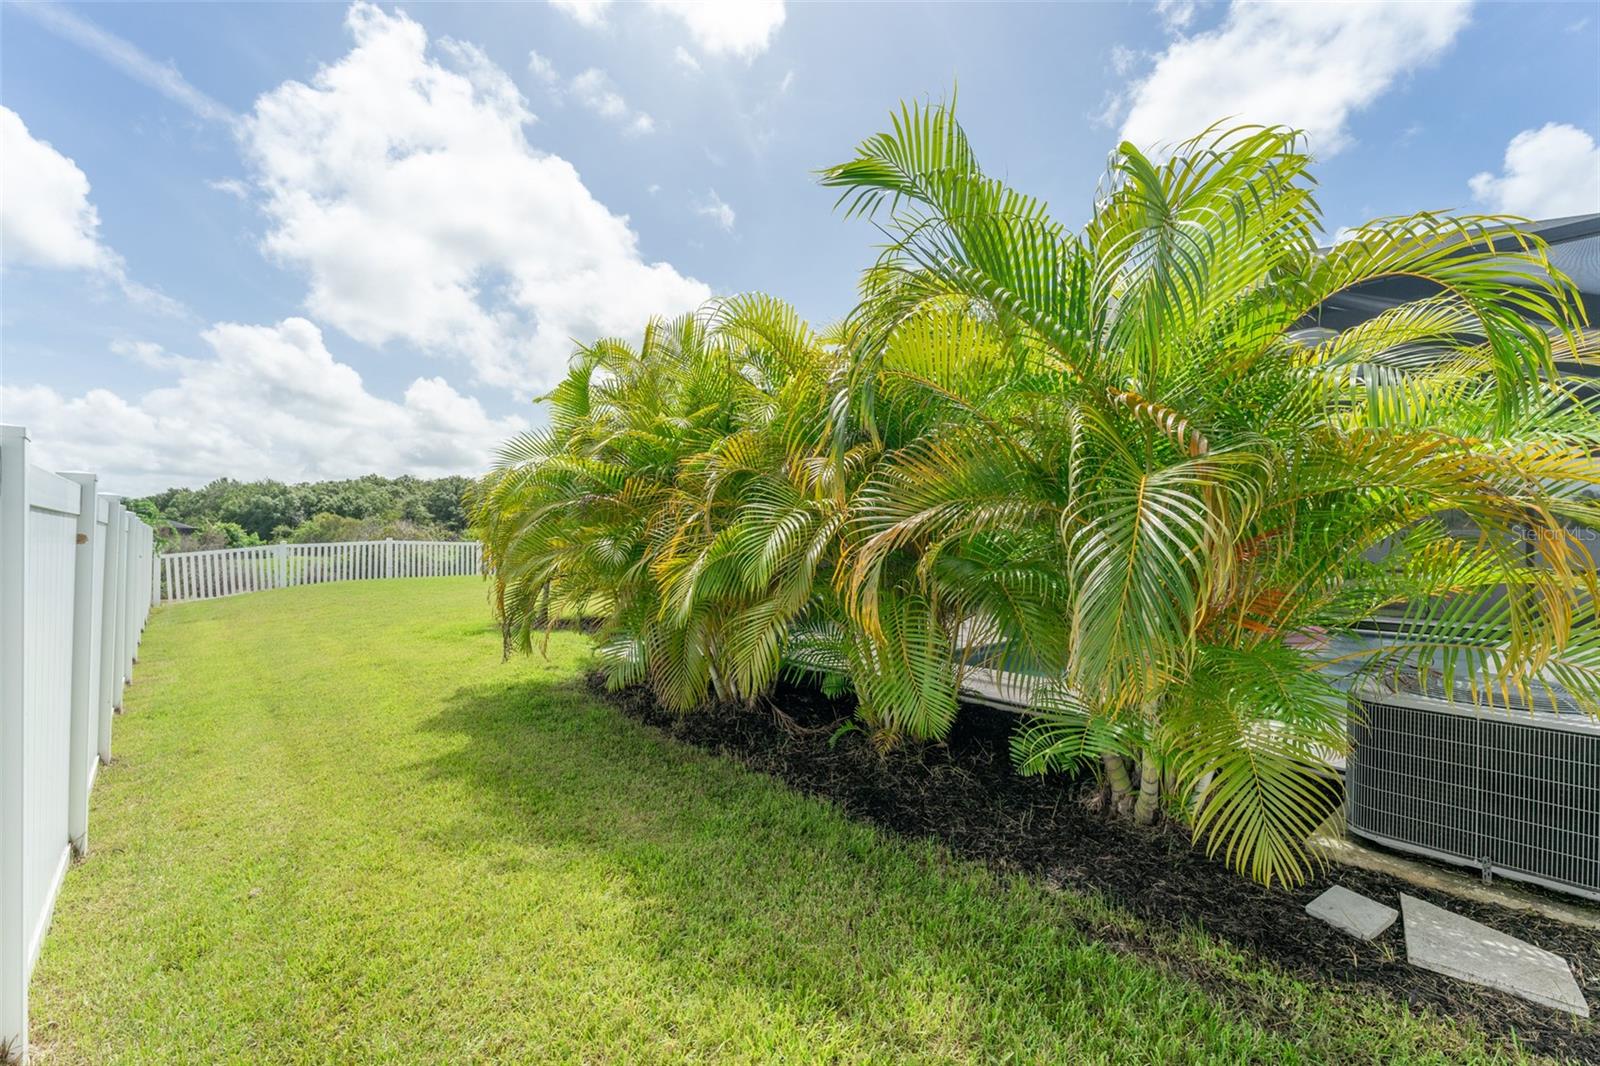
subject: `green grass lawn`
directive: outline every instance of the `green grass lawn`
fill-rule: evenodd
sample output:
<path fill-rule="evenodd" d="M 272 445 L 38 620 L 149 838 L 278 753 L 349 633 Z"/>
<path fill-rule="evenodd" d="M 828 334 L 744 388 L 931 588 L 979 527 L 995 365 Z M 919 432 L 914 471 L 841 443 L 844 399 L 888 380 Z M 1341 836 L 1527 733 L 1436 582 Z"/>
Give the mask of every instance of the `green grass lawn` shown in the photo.
<path fill-rule="evenodd" d="M 660 737 L 584 692 L 585 637 L 555 634 L 548 655 L 505 662 L 477 579 L 424 579 L 305 587 L 160 609 L 151 621 L 125 714 L 116 720 L 116 763 L 102 771 L 92 799 L 91 854 L 69 874 L 33 985 L 34 1040 L 39 1063 L 886 1062 L 1472 1061 L 1486 1056 L 1479 1036 L 1377 1000 L 1312 988 L 1256 966 L 1200 936 L 1150 933 L 1094 901 L 999 879 L 926 846 L 891 840 L 773 782 Z M 1166 944 L 1135 956 L 1118 943 Z"/>

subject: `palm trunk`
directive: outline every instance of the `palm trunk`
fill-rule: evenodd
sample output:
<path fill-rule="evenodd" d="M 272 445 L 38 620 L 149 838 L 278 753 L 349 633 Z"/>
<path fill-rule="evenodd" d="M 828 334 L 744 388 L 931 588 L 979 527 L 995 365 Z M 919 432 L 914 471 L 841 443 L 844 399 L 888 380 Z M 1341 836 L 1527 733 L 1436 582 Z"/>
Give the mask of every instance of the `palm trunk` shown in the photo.
<path fill-rule="evenodd" d="M 1133 786 L 1125 761 L 1121 755 L 1107 752 L 1102 755 L 1103 764 L 1112 795 L 1112 809 L 1120 813 L 1125 810 L 1133 795 Z"/>
<path fill-rule="evenodd" d="M 713 660 L 708 665 L 709 680 L 715 697 L 718 702 L 730 702 L 731 694 L 724 684 L 721 676 Z"/>
<path fill-rule="evenodd" d="M 1157 813 L 1161 787 L 1161 773 L 1159 764 L 1151 750 L 1147 747 L 1143 753 L 1139 796 L 1134 806 L 1133 821 L 1139 825 L 1150 825 L 1154 823 Z"/>

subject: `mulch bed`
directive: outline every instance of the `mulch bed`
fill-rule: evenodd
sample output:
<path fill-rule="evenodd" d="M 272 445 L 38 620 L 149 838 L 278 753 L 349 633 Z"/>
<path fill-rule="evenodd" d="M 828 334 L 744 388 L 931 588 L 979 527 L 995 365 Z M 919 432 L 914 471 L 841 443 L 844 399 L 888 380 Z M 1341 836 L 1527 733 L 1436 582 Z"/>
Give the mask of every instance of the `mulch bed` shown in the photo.
<path fill-rule="evenodd" d="M 1401 921 L 1372 943 L 1362 942 L 1304 914 L 1305 904 L 1335 882 L 1397 908 L 1401 891 L 1439 905 L 1566 957 L 1593 1008 L 1600 1007 L 1600 934 L 1526 912 L 1504 909 L 1428 890 L 1386 875 L 1342 867 L 1331 868 L 1298 889 L 1267 889 L 1241 878 L 1193 846 L 1187 834 L 1173 827 L 1143 830 L 1106 818 L 1090 801 L 1099 787 L 1090 779 L 1018 776 L 1012 769 L 1007 743 L 1015 716 L 978 705 L 966 707 L 947 743 L 878 753 L 860 732 L 834 733 L 854 712 L 850 702 L 828 700 L 812 689 L 785 685 L 767 707 L 715 706 L 680 717 L 663 710 L 641 688 L 604 696 L 626 713 L 696 747 L 729 755 L 800 790 L 832 801 L 849 814 L 905 836 L 935 838 L 956 855 L 984 862 L 1003 874 L 1037 877 L 1055 886 L 1092 890 L 1149 923 L 1174 929 L 1193 925 L 1299 978 L 1382 994 L 1441 1015 L 1470 1019 L 1491 1035 L 1517 1038 L 1529 1051 L 1582 1062 L 1600 1062 L 1600 1025 L 1407 965 Z M 1189 975 L 1205 984 L 1226 981 L 1196 969 Z M 603 694 L 597 675 L 589 684 Z"/>

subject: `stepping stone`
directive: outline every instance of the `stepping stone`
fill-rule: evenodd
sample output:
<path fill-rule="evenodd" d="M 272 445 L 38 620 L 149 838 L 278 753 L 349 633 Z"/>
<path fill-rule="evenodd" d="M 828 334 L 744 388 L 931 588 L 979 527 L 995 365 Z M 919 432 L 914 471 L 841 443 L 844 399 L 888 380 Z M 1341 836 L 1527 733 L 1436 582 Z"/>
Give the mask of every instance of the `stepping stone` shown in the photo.
<path fill-rule="evenodd" d="M 1360 939 L 1369 941 L 1377 937 L 1390 927 L 1400 914 L 1394 909 L 1336 884 L 1305 906 L 1308 914 Z"/>
<path fill-rule="evenodd" d="M 1588 1018 L 1589 1008 L 1567 962 L 1557 955 L 1408 895 L 1401 894 L 1408 959 L 1412 964 L 1444 975 L 1504 991 L 1547 1007 Z"/>

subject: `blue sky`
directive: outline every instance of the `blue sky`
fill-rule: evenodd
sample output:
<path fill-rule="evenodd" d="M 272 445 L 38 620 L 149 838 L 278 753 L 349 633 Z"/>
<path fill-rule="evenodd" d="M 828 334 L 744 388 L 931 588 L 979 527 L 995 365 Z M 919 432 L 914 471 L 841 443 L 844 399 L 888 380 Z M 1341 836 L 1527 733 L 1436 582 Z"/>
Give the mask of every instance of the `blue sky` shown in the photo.
<path fill-rule="evenodd" d="M 1372 216 L 1438 208 L 1550 216 L 1600 210 L 1600 21 L 1592 4 L 953 4 L 613 3 L 410 5 L 80 4 L 28 7 L 0 3 L 0 118 L 5 136 L 0 188 L 0 414 L 31 427 L 38 460 L 55 467 L 102 470 L 111 486 L 135 493 L 222 476 L 307 479 L 369 472 L 433 474 L 482 470 L 499 439 L 539 418 L 529 400 L 561 374 L 572 337 L 635 332 L 649 314 L 679 312 L 714 294 L 760 289 L 785 297 L 818 322 L 843 314 L 877 238 L 868 225 L 839 217 L 813 171 L 846 157 L 901 99 L 959 96 L 960 115 L 985 164 L 1077 225 L 1086 217 L 1108 152 L 1122 136 L 1154 148 L 1227 116 L 1307 128 L 1329 233 Z"/>

